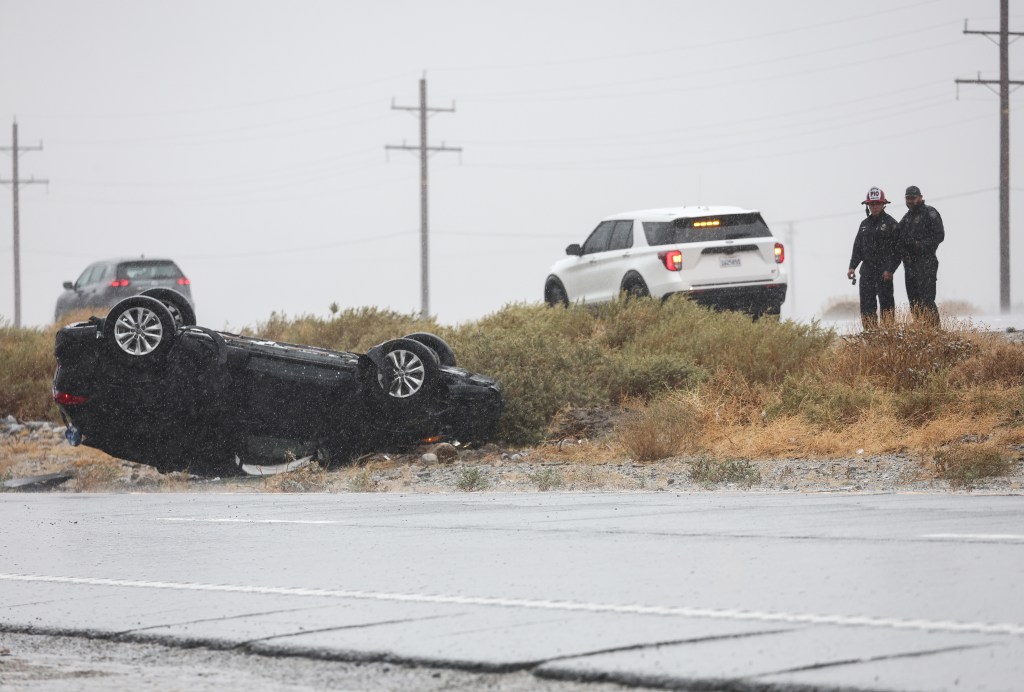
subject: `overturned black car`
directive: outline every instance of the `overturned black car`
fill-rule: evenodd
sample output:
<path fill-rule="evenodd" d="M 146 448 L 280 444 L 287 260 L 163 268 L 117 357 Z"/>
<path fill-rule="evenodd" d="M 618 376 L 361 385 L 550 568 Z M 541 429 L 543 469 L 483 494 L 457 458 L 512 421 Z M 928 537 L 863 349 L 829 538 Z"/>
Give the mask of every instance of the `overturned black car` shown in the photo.
<path fill-rule="evenodd" d="M 362 355 L 224 333 L 197 326 L 190 302 L 172 289 L 158 288 L 118 302 L 103 319 L 96 317 L 64 327 L 56 334 L 53 396 L 68 427 L 66 435 L 71 444 L 85 444 L 117 457 L 150 465 L 162 471 L 185 470 L 201 474 L 235 474 L 255 468 L 277 466 L 299 459 L 314 459 L 325 465 L 343 462 L 362 451 L 404 448 L 422 442 L 442 439 L 471 443 L 491 438 L 503 406 L 500 383 L 458 367 L 449 344 L 431 333 L 416 333 L 384 342 Z"/>

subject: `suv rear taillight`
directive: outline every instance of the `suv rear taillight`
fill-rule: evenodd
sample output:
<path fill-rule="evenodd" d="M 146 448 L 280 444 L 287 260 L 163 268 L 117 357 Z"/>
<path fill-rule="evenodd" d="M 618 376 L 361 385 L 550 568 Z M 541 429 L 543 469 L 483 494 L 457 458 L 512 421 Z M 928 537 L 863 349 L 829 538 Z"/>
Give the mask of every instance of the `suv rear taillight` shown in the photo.
<path fill-rule="evenodd" d="M 776 263 L 783 263 L 785 256 L 785 252 L 783 244 L 779 243 L 775 243 L 774 250 L 774 254 Z"/>
<path fill-rule="evenodd" d="M 658 253 L 658 257 L 662 262 L 666 269 L 670 271 L 680 271 L 682 267 L 682 252 L 679 250 L 672 250 L 670 251 L 663 251 Z"/>
<path fill-rule="evenodd" d="M 78 405 L 86 403 L 88 399 L 84 396 L 71 394 L 70 393 L 53 391 L 53 400 L 58 404 L 65 405 Z"/>
<path fill-rule="evenodd" d="M 177 279 L 177 284 L 181 286 L 185 286 L 190 285 L 190 280 L 186 277 L 182 276 Z"/>
<path fill-rule="evenodd" d="M 110 284 L 111 287 L 126 287 L 130 285 L 130 281 L 127 279 L 114 279 Z"/>

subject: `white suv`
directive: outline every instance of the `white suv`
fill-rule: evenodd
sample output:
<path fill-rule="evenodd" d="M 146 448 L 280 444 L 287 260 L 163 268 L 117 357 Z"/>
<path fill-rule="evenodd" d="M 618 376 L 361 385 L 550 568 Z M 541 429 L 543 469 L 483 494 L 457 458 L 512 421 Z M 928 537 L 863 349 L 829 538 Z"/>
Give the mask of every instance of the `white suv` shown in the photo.
<path fill-rule="evenodd" d="M 758 317 L 763 314 L 778 314 L 785 297 L 788 283 L 783 245 L 775 239 L 758 211 L 735 207 L 718 206 L 714 207 L 684 207 L 627 212 L 610 216 L 601 221 L 582 246 L 573 243 L 566 248 L 567 257 L 555 263 L 545 283 L 544 300 L 551 306 L 609 301 L 623 292 L 632 296 L 652 296 L 663 299 L 674 293 L 683 293 L 700 303 L 718 308 L 741 310 Z"/>

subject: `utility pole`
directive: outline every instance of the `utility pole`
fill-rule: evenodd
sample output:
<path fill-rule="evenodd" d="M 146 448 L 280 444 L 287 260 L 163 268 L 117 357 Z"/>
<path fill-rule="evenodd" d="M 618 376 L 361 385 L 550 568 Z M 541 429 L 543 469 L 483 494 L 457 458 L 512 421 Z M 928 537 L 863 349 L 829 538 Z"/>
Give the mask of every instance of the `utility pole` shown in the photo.
<path fill-rule="evenodd" d="M 48 184 L 49 180 L 37 180 L 33 177 L 23 181 L 19 179 L 19 154 L 24 151 L 43 150 L 42 141 L 38 146 L 30 147 L 18 147 L 18 126 L 15 119 L 12 129 L 12 147 L 0 147 L 0 151 L 12 151 L 13 169 L 12 179 L 8 180 L 0 179 L 0 184 L 11 184 L 12 188 L 13 207 L 13 247 L 14 269 L 14 326 L 17 328 L 21 327 L 21 292 L 20 259 L 19 206 L 19 185 L 42 184 Z"/>
<path fill-rule="evenodd" d="M 979 73 L 978 79 L 955 79 L 956 84 L 981 84 L 991 89 L 994 84 L 999 84 L 1000 108 L 1000 299 L 1000 312 L 1007 313 L 1010 308 L 1010 258 L 1009 193 L 1010 189 L 1009 102 L 1010 85 L 1020 86 L 1024 81 L 1011 81 L 1008 77 L 1008 58 L 1009 36 L 1021 37 L 1024 32 L 1008 32 L 1008 0 L 1000 0 L 1000 31 L 968 31 L 966 19 L 963 33 L 984 35 L 994 42 L 993 35 L 999 35 L 998 43 L 1000 54 L 1000 80 L 982 80 Z"/>
<path fill-rule="evenodd" d="M 429 113 L 455 111 L 454 100 L 450 108 L 432 108 L 427 106 L 426 81 L 425 77 L 419 80 L 420 101 L 418 106 L 398 106 L 392 103 L 392 110 L 418 111 L 420 122 L 420 146 L 406 145 L 386 145 L 385 150 L 398 150 L 419 151 L 421 179 L 420 183 L 421 193 L 421 317 L 425 318 L 429 317 L 429 247 L 428 200 L 428 153 L 433 152 L 461 152 L 461 148 L 442 146 L 427 146 L 427 119 Z"/>

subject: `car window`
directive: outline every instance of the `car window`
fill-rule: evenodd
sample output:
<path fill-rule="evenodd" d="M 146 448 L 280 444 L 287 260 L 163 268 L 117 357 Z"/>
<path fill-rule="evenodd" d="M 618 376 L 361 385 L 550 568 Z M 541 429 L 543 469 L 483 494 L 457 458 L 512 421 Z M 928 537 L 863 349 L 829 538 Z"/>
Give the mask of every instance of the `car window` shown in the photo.
<path fill-rule="evenodd" d="M 689 218 L 677 219 L 671 222 L 643 222 L 643 228 L 648 244 L 653 246 L 718 240 L 771 237 L 771 232 L 758 212 L 748 214 L 736 214 L 713 217 Z"/>
<path fill-rule="evenodd" d="M 608 249 L 614 225 L 614 221 L 604 221 L 599 224 L 584 243 L 583 248 L 583 254 L 590 254 L 605 251 Z"/>
<path fill-rule="evenodd" d="M 632 247 L 632 242 L 633 220 L 621 220 L 615 222 L 613 229 L 609 246 L 609 250 L 613 250 L 626 249 Z"/>
<path fill-rule="evenodd" d="M 89 271 L 85 281 L 85 285 L 93 285 L 99 282 L 103 276 L 104 264 L 93 265 Z"/>
<path fill-rule="evenodd" d="M 138 260 L 140 261 L 124 262 L 118 266 L 118 278 L 127 279 L 135 281 L 140 280 L 173 279 L 180 277 L 182 273 L 175 263 L 167 260 Z"/>
<path fill-rule="evenodd" d="M 75 287 L 80 287 L 88 285 L 89 278 L 92 273 L 96 267 L 94 266 L 88 266 L 82 273 L 75 282 Z"/>

